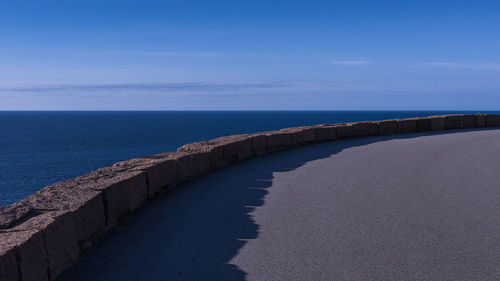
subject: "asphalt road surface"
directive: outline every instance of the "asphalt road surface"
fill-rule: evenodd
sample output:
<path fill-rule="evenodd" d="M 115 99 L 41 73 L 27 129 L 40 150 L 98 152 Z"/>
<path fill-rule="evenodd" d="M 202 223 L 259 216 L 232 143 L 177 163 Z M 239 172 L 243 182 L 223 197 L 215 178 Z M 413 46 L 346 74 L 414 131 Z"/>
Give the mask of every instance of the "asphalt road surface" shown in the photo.
<path fill-rule="evenodd" d="M 62 276 L 61 280 L 396 280 L 500 280 L 500 130 L 472 130 L 430 134 L 419 134 L 344 140 L 294 149 L 256 158 L 211 174 L 191 183 L 164 193 L 117 226 L 107 238 L 87 253 L 77 265 Z"/>

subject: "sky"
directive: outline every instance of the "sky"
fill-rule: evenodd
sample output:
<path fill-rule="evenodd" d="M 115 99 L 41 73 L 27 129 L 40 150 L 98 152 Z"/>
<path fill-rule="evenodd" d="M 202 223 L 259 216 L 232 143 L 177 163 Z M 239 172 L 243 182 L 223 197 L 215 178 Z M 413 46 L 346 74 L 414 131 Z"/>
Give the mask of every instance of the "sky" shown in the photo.
<path fill-rule="evenodd" d="M 50 1 L 0 0 L 0 110 L 484 110 L 500 110 L 500 1 L 382 1 L 347 0 L 343 1 L 237 1 L 189 1 L 126 1 Z"/>

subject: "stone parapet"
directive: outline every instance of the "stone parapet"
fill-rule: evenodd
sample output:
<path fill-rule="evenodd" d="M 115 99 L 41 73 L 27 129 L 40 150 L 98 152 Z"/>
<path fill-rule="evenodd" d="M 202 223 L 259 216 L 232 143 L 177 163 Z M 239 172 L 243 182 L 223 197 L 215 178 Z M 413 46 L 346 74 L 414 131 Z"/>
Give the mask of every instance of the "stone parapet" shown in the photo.
<path fill-rule="evenodd" d="M 228 166 L 248 158 L 294 147 L 315 143 L 340 139 L 445 130 L 490 127 L 500 127 L 500 115 L 484 114 L 457 114 L 416 118 L 360 122 L 341 124 L 329 124 L 291 128 L 253 134 L 235 135 L 184 145 L 175 152 L 170 152 L 119 162 L 110 167 L 102 168 L 80 177 L 53 184 L 20 201 L 8 206 L 0 207 L 0 280 L 12 281 L 41 280 L 53 280 L 62 272 L 73 264 L 81 254 L 115 225 L 122 218 L 142 205 L 161 191 L 181 184 L 214 170 Z"/>

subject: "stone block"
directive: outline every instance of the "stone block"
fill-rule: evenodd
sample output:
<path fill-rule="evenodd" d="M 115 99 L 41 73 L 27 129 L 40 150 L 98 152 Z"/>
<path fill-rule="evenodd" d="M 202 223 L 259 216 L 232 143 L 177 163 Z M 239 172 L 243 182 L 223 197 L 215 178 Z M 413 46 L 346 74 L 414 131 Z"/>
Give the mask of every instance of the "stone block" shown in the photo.
<path fill-rule="evenodd" d="M 292 138 L 290 133 L 285 131 L 272 131 L 266 133 L 267 139 L 267 147 L 269 151 L 273 151 L 290 148 L 292 145 Z"/>
<path fill-rule="evenodd" d="M 177 164 L 178 177 L 179 183 L 187 181 L 209 172 L 211 164 L 209 152 L 197 152 L 193 153 L 183 152 L 177 152 L 171 156 L 176 160 Z"/>
<path fill-rule="evenodd" d="M 369 132 L 369 129 L 366 123 L 364 122 L 354 122 L 356 123 L 351 123 L 353 130 L 353 136 L 355 137 L 359 137 L 368 136 Z"/>
<path fill-rule="evenodd" d="M 43 234 L 49 269 L 49 276 L 52 278 L 59 275 L 63 271 L 71 266 L 78 258 L 80 252 L 74 217 L 72 213 L 68 211 L 50 211 L 41 213 L 36 216 L 32 217 L 21 224 L 7 231 L 20 232 L 18 231 L 35 230 L 39 231 Z"/>
<path fill-rule="evenodd" d="M 446 129 L 458 129 L 463 128 L 463 115 L 446 115 L 445 118 L 445 125 Z"/>
<path fill-rule="evenodd" d="M 115 223 L 121 217 L 128 213 L 129 209 L 129 198 L 127 198 L 128 190 L 127 184 L 114 184 L 107 188 L 103 189 L 105 205 L 106 207 L 106 225 L 111 225 Z"/>
<path fill-rule="evenodd" d="M 475 115 L 476 127 L 480 128 L 486 126 L 486 115 L 484 114 L 477 114 Z"/>
<path fill-rule="evenodd" d="M 413 118 L 409 119 L 401 119 L 397 120 L 397 132 L 398 134 L 409 133 L 415 133 L 417 130 L 417 119 Z"/>
<path fill-rule="evenodd" d="M 234 135 L 232 136 L 228 136 L 215 139 L 206 142 L 209 147 L 210 154 L 211 168 L 216 169 L 228 166 L 238 161 L 246 159 L 253 155 L 252 148 L 252 138 L 248 135 Z"/>
<path fill-rule="evenodd" d="M 246 159 L 254 155 L 252 148 L 252 139 L 251 135 L 234 135 L 230 136 L 222 137 L 207 141 L 187 144 L 178 149 L 179 152 L 194 153 L 201 153 L 205 152 L 209 153 L 210 161 L 210 169 L 216 169 L 228 166 L 238 161 Z"/>
<path fill-rule="evenodd" d="M 103 231 L 105 227 L 105 216 L 104 201 L 104 197 L 102 193 L 98 193 L 96 196 L 88 200 L 78 208 L 73 211 L 73 215 L 74 219 L 75 227 L 79 243 L 83 245 L 87 243 L 87 241 L 92 240 L 94 235 Z"/>
<path fill-rule="evenodd" d="M 354 137 L 355 135 L 355 133 L 354 128 L 352 124 L 338 124 L 340 125 L 336 125 L 336 129 L 335 134 L 336 134 L 336 138 L 341 139 Z"/>
<path fill-rule="evenodd" d="M 311 127 L 297 127 L 293 128 L 289 128 L 281 130 L 284 132 L 287 132 L 291 134 L 292 144 L 293 146 L 297 146 L 305 144 L 314 143 L 315 141 L 314 129 Z"/>
<path fill-rule="evenodd" d="M 97 179 L 92 183 L 87 186 L 87 188 L 103 192 L 105 206 L 106 220 L 107 225 L 112 224 L 128 212 L 134 210 L 143 204 L 147 199 L 148 194 L 146 178 L 146 173 L 143 171 L 136 171 L 128 170 L 116 172 L 111 169 L 113 168 L 104 168 L 97 170 L 102 172 L 103 176 Z"/>
<path fill-rule="evenodd" d="M 20 277 L 18 273 L 18 267 L 15 255 L 15 250 L 11 248 L 12 249 L 7 249 L 4 251 L 0 250 L 0 280 L 10 281 L 11 280 L 16 280 L 14 281 L 20 280 Z M 4 238 L 1 232 L 0 235 L 0 239 L 4 239 Z"/>
<path fill-rule="evenodd" d="M 148 185 L 148 198 L 152 198 L 163 189 L 168 187 L 172 187 L 176 185 L 178 180 L 177 177 L 177 161 L 169 157 L 169 153 L 164 153 L 164 154 L 132 159 L 120 162 L 114 164 L 112 168 L 122 171 L 126 170 L 145 171 Z"/>
<path fill-rule="evenodd" d="M 21 201 L 26 203 L 35 209 L 42 210 L 65 211 L 71 211 L 74 216 L 76 230 L 79 241 L 86 240 L 94 233 L 102 230 L 105 225 L 105 219 L 104 198 L 102 192 L 95 188 L 103 174 L 103 169 L 99 170 L 83 176 L 54 184 L 44 188 L 32 195 Z"/>
<path fill-rule="evenodd" d="M 153 165 L 152 165 L 146 169 L 149 187 L 149 197 L 151 198 L 163 188 L 172 187 L 176 185 L 178 180 L 177 177 L 177 162 L 173 159 L 160 159 Z"/>
<path fill-rule="evenodd" d="M 49 222 L 43 230 L 48 258 L 50 274 L 51 278 L 57 276 L 76 262 L 79 256 L 79 245 L 77 239 L 77 234 L 73 214 L 67 212 L 63 213 L 52 213 L 46 215 L 50 218 Z"/>
<path fill-rule="evenodd" d="M 416 121 L 416 132 L 424 132 L 429 131 L 431 130 L 430 125 L 430 119 L 424 118 L 417 118 Z"/>
<path fill-rule="evenodd" d="M 494 114 L 487 114 L 486 117 L 486 127 L 500 127 L 500 115 Z"/>
<path fill-rule="evenodd" d="M 241 135 L 236 135 L 224 137 L 221 141 L 217 143 L 217 145 L 223 147 L 224 158 L 229 160 L 231 164 L 235 162 L 247 159 L 253 156 L 254 154 L 252 150 L 252 136 L 247 134 Z"/>
<path fill-rule="evenodd" d="M 462 124 L 462 128 L 475 128 L 476 126 L 475 116 L 471 114 L 467 114 L 462 116 L 463 123 Z"/>
<path fill-rule="evenodd" d="M 397 133 L 398 125 L 398 121 L 396 120 L 384 120 L 378 122 L 379 126 L 379 131 L 380 135 L 390 135 L 395 134 Z"/>
<path fill-rule="evenodd" d="M 380 134 L 379 129 L 379 124 L 378 122 L 370 121 L 365 123 L 368 123 L 369 132 L 369 136 L 376 136 Z"/>
<path fill-rule="evenodd" d="M 262 155 L 268 152 L 267 145 L 267 136 L 263 134 L 253 134 L 252 136 L 251 134 L 252 146 L 252 153 L 255 155 Z"/>
<path fill-rule="evenodd" d="M 48 259 L 43 240 L 42 234 L 39 230 L 33 233 L 30 239 L 19 245 L 18 249 L 20 264 L 20 269 L 22 276 L 22 281 L 29 281 L 27 280 L 35 281 L 48 280 L 50 277 L 48 272 Z"/>
<path fill-rule="evenodd" d="M 335 140 L 336 138 L 336 127 L 333 125 L 319 125 L 314 127 L 316 142 L 329 141 Z"/>
<path fill-rule="evenodd" d="M 445 130 L 446 128 L 446 121 L 444 116 L 432 116 L 427 118 L 430 119 L 430 128 L 432 131 L 436 131 Z"/>
<path fill-rule="evenodd" d="M 378 129 L 378 123 L 374 122 L 370 122 L 369 121 L 365 122 L 360 122 L 352 123 L 353 128 L 354 132 L 354 136 L 358 137 L 369 136 L 377 135 L 379 134 Z"/>
<path fill-rule="evenodd" d="M 0 270 L 2 274 L 19 277 L 22 276 L 22 281 L 48 281 L 49 279 L 48 261 L 42 232 L 38 230 L 28 230 L 24 231 L 18 231 L 10 232 L 0 231 L 0 256 L 5 259 L 4 264 L 10 266 Z M 13 272 L 13 261 L 8 259 L 13 255 L 11 254 L 17 255 L 16 263 L 17 265 L 17 274 Z M 19 279 L 11 279 L 14 280 L 21 280 Z"/>

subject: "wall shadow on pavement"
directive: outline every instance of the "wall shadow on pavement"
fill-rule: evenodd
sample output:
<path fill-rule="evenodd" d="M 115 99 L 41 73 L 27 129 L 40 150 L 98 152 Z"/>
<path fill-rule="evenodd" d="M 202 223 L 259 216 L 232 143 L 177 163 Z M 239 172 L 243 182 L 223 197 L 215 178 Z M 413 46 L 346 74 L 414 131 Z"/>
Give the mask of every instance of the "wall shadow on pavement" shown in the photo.
<path fill-rule="evenodd" d="M 253 220 L 250 214 L 255 208 L 263 205 L 268 189 L 272 184 L 273 172 L 284 172 L 294 170 L 310 161 L 326 158 L 347 148 L 394 139 L 414 138 L 412 137 L 471 131 L 471 130 L 437 132 L 352 139 L 316 144 L 279 152 L 247 160 L 225 169 L 210 173 L 199 179 L 165 192 L 125 219 L 103 240 L 82 256 L 77 265 L 60 276 L 59 280 L 245 280 L 246 273 L 228 262 L 237 255 L 248 239 L 258 238 L 259 227 Z"/>

